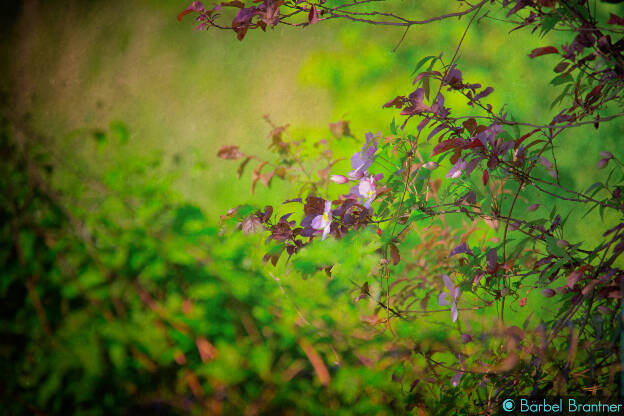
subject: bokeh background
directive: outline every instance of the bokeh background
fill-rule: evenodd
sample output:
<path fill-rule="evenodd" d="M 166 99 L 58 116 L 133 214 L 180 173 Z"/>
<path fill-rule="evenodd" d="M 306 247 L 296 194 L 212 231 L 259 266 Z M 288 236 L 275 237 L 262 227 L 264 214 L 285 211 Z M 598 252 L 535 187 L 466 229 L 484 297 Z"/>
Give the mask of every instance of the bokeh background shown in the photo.
<path fill-rule="evenodd" d="M 335 21 L 308 27 L 249 32 L 241 43 L 231 31 L 194 32 L 190 17 L 178 23 L 175 16 L 188 5 L 183 1 L 94 1 L 23 1 L 2 5 L 2 89 L 6 111 L 33 132 L 21 143 L 43 149 L 54 169 L 49 179 L 86 225 L 117 221 L 122 234 L 106 241 L 111 254 L 97 266 L 75 266 L 79 277 L 97 289 L 93 296 L 112 306 L 117 296 L 127 303 L 124 325 L 100 318 L 104 312 L 86 312 L 76 303 L 57 310 L 58 328 L 71 338 L 71 355 L 43 343 L 34 358 L 19 357 L 33 377 L 4 390 L 22 397 L 15 403 L 32 402 L 35 410 L 55 414 L 65 410 L 129 414 L 152 411 L 173 412 L 198 403 L 218 414 L 225 400 L 250 415 L 299 405 L 308 413 L 323 414 L 323 406 L 348 407 L 344 414 L 376 412 L 392 403 L 366 394 L 363 384 L 392 392 L 388 375 L 360 357 L 347 345 L 318 339 L 318 325 L 299 338 L 303 309 L 318 319 L 325 331 L 357 331 L 359 308 L 331 306 L 350 295 L 326 282 L 282 276 L 282 282 L 261 266 L 262 253 L 254 251 L 262 237 L 218 236 L 218 219 L 237 204 L 276 204 L 292 195 L 294 186 L 278 181 L 251 194 L 249 174 L 237 180 L 235 164 L 216 158 L 216 150 L 226 144 L 237 144 L 249 154 L 268 155 L 270 128 L 262 118 L 266 113 L 278 124 L 290 124 L 292 136 L 318 139 L 331 135 L 327 123 L 348 119 L 356 141 L 344 141 L 345 154 L 358 149 L 366 131 L 389 133 L 389 124 L 398 112 L 380 107 L 391 98 L 411 92 L 414 66 L 422 57 L 441 54 L 450 60 L 467 22 L 455 19 L 412 28 L 397 49 L 402 29 Z M 562 88 L 550 84 L 557 58 L 549 55 L 532 60 L 527 55 L 533 48 L 564 43 L 566 33 L 551 32 L 543 38 L 486 17 L 473 23 L 458 57 L 465 80 L 495 87 L 489 101 L 496 109 L 504 105 L 517 120 L 546 123 L 556 114 L 550 107 Z M 559 141 L 561 181 L 570 188 L 586 189 L 603 173 L 595 167 L 601 150 L 617 153 L 622 127 L 619 122 L 574 130 Z M 102 267 L 136 276 L 135 266 L 162 244 L 166 247 L 161 259 L 139 273 L 141 284 L 132 300 L 122 298 L 127 286 L 101 289 Z M 317 340 L 323 359 L 349 351 L 334 380 L 335 392 L 324 391 L 309 365 L 308 338 Z M 43 335 L 19 326 L 43 327 L 34 301 L 25 295 L 14 316 L 5 314 L 5 331 L 22 331 L 27 346 Z M 572 211 L 569 241 L 595 242 L 610 217 L 581 220 L 583 212 Z M 456 5 L 450 2 L 400 2 L 401 13 L 411 16 L 434 16 Z M 74 295 L 59 273 L 53 285 L 38 289 L 44 308 Z M 148 214 L 165 206 L 174 207 L 169 231 L 155 236 L 148 231 L 158 225 Z M 212 257 L 218 267 L 206 271 L 185 249 L 200 246 L 199 258 Z M 312 375 L 292 386 L 281 376 L 305 367 Z M 148 213 L 123 210 L 123 198 L 137 198 Z M 457 113 L 471 110 L 461 97 L 446 98 Z M 375 264 L 374 256 L 358 257 L 357 268 Z M 141 286 L 162 302 L 163 313 L 141 290 Z M 102 183 L 115 190 L 116 199 L 90 183 Z M 310 292 L 316 295 L 305 304 L 284 302 L 284 298 L 305 299 Z M 120 388 L 106 387 L 99 405 L 92 395 L 112 383 Z M 349 243 L 331 243 L 329 250 L 347 250 Z M 537 199 L 546 214 L 555 202 Z M 217 365 L 208 358 L 213 348 L 221 354 Z M 387 340 L 370 336 L 371 350 Z M 6 298 L 13 284 L 7 276 L 3 288 Z M 601 13 L 617 12 L 618 5 L 605 5 Z M 188 298 L 201 304 L 188 313 Z M 38 264 L 36 236 L 31 260 Z M 168 330 L 151 329 L 155 319 Z M 41 275 L 53 274 L 43 261 Z M 191 329 L 175 329 L 181 319 Z M 231 280 L 226 288 L 219 283 L 224 276 Z M 258 347 L 254 337 L 270 340 Z M 347 168 L 346 163 L 336 165 L 337 173 Z M 14 266 L 15 280 L 23 267 Z M 76 307 L 76 320 L 67 321 Z M 59 355 L 47 355 L 48 347 Z"/>
<path fill-rule="evenodd" d="M 106 127 L 112 122 L 125 122 L 131 135 L 127 150 L 111 157 L 132 157 L 133 153 L 160 152 L 166 169 L 174 158 L 184 156 L 184 162 L 174 166 L 179 175 L 174 188 L 204 208 L 211 220 L 240 202 L 268 203 L 280 195 L 262 190 L 252 198 L 249 194 L 249 180 L 234 180 L 235 165 L 216 159 L 216 149 L 225 144 L 237 144 L 252 154 L 267 154 L 269 125 L 261 117 L 267 113 L 278 124 L 290 124 L 295 134 L 316 137 L 329 134 L 327 124 L 341 119 L 350 120 L 353 132 L 361 139 L 366 131 L 387 131 L 394 112 L 380 107 L 392 97 L 410 92 L 413 68 L 422 57 L 441 54 L 450 59 L 465 28 L 464 20 L 447 20 L 411 29 L 398 49 L 394 50 L 402 35 L 402 29 L 336 21 L 304 28 L 279 28 L 263 33 L 254 30 L 240 43 L 230 31 L 193 32 L 191 17 L 180 23 L 175 18 L 186 3 L 181 1 L 95 2 L 28 2 L 7 5 L 3 86 L 17 114 L 27 114 L 40 132 L 49 136 L 66 163 L 92 170 L 89 158 L 92 142 L 75 132 L 83 128 Z M 550 85 L 557 59 L 551 55 L 532 60 L 527 55 L 533 47 L 564 43 L 566 33 L 550 32 L 544 40 L 524 29 L 509 33 L 514 26 L 485 17 L 474 24 L 461 49 L 459 63 L 466 79 L 496 88 L 490 100 L 495 109 L 504 106 L 516 119 L 547 123 L 554 115 L 549 106 L 564 88 Z M 598 131 L 588 127 L 563 139 L 563 178 L 585 188 L 594 182 L 596 152 L 615 148 L 615 137 L 620 129 L 605 125 Z M 451 2 L 399 6 L 405 15 L 434 16 L 455 5 Z M 448 97 L 449 103 L 460 110 L 468 110 L 462 97 Z M 619 6 L 603 4 L 601 13 L 617 12 Z M 592 226 L 579 223 L 579 234 L 591 234 Z M 587 156 L 572 164 L 579 154 Z"/>

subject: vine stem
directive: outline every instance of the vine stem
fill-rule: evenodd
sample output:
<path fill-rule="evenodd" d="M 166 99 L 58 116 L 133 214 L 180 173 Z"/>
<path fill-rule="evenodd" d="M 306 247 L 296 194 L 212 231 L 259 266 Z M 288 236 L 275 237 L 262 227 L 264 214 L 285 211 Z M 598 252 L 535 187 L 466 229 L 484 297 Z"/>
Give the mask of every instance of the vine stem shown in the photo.
<path fill-rule="evenodd" d="M 418 132 L 415 140 L 410 142 L 410 154 L 407 160 L 407 168 L 403 185 L 403 190 L 400 201 L 398 210 L 396 212 L 391 234 L 391 242 L 395 237 L 396 227 L 402 211 L 409 184 L 414 156 L 416 147 L 422 130 Z M 384 253 L 384 264 L 382 270 L 382 278 L 385 277 L 386 283 L 386 324 L 392 333 L 393 331 L 390 324 L 390 298 L 389 294 L 390 290 L 389 279 L 388 245 L 385 246 Z M 486 1 L 482 2 L 470 9 L 470 11 L 475 11 L 466 27 L 458 44 L 449 65 L 445 70 L 444 79 L 454 64 L 464 40 L 472 23 L 482 8 Z M 442 89 L 443 81 L 441 81 L 436 95 L 436 98 Z M 419 153 L 419 157 L 422 159 Z"/>
<path fill-rule="evenodd" d="M 553 129 L 549 129 L 550 132 L 548 140 L 541 149 L 535 161 L 529 167 L 525 175 L 529 177 L 531 172 L 536 165 L 538 160 L 549 144 L 551 144 L 555 137 L 563 131 L 563 129 L 559 129 L 555 134 L 552 133 Z M 525 183 L 525 178 L 522 178 L 515 194 L 507 216 L 508 218 L 512 217 L 514 207 L 518 197 Z M 505 227 L 503 237 L 503 265 L 506 264 L 506 244 L 510 219 L 505 222 Z M 501 320 L 504 326 L 504 314 L 505 296 L 503 296 L 501 302 Z M 504 275 L 503 278 L 503 287 L 507 289 L 507 282 Z"/>

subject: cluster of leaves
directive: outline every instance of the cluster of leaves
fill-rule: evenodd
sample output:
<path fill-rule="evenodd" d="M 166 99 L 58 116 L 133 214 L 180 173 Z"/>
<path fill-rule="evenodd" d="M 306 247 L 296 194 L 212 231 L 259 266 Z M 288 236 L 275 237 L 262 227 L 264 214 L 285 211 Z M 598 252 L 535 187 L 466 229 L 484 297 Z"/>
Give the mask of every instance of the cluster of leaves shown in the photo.
<path fill-rule="evenodd" d="M 438 415 L 440 402 L 450 401 L 455 409 L 462 408 L 467 412 L 496 413 L 499 399 L 513 395 L 571 395 L 613 398 L 619 394 L 616 382 L 621 376 L 621 307 L 623 276 L 621 255 L 624 250 L 624 166 L 618 155 L 603 150 L 597 168 L 613 167 L 608 174 L 585 191 L 568 187 L 561 179 L 557 140 L 584 124 L 595 125 L 622 117 L 623 59 L 624 39 L 611 39 L 621 35 L 622 18 L 612 14 L 602 23 L 588 0 L 544 1 L 519 0 L 514 3 L 481 2 L 453 15 L 472 14 L 465 36 L 474 18 L 502 12 L 506 19 L 520 18 L 516 29 L 532 27 L 544 36 L 551 30 L 568 30 L 574 38 L 559 51 L 554 45 L 535 49 L 528 55 L 532 58 L 556 53 L 562 56 L 552 84 L 565 88 L 553 104 L 558 113 L 550 121 L 518 122 L 503 108 L 496 110 L 487 101 L 495 88 L 466 81 L 456 62 L 461 42 L 450 62 L 443 62 L 442 55 L 425 57 L 417 66 L 430 65 L 415 77 L 416 90 L 387 102 L 384 107 L 398 109 L 405 120 L 399 129 L 393 119 L 388 136 L 367 134 L 364 146 L 351 157 L 351 171 L 329 176 L 336 184 L 356 183 L 349 193 L 336 196 L 327 186 L 301 190 L 292 201 L 304 204 L 300 222 L 293 211 L 274 219 L 273 206 L 249 215 L 230 213 L 244 231 L 268 230 L 270 241 L 279 243 L 264 256 L 284 273 L 297 268 L 298 259 L 322 243 L 314 244 L 319 238 L 345 239 L 352 234 L 367 236 L 366 230 L 376 228 L 379 262 L 354 282 L 361 292 L 354 302 L 367 297 L 377 304 L 376 317 L 366 322 L 392 338 L 400 351 L 393 366 L 402 376 L 392 376 L 399 384 L 410 378 L 408 411 L 416 407 Z M 579 207 L 585 215 L 617 220 L 604 224 L 599 244 L 566 240 L 569 215 Z M 426 315 L 433 326 L 442 324 L 435 317 L 449 312 L 453 326 L 446 328 L 446 344 L 433 346 L 412 333 L 421 329 Z M 351 20 L 407 26 L 424 23 L 381 12 L 362 12 Z M 345 263 L 324 259 L 311 269 L 328 271 L 329 279 L 345 279 Z M 444 103 L 449 94 L 466 97 L 470 114 L 455 115 Z M 549 208 L 534 202 L 542 195 L 555 202 Z M 287 251 L 289 261 L 279 264 L 279 253 Z M 430 299 L 449 309 L 432 309 Z M 383 176 L 369 175 L 369 168 L 383 171 Z M 449 171 L 440 172 L 448 157 Z M 532 319 L 529 309 L 539 316 Z"/>

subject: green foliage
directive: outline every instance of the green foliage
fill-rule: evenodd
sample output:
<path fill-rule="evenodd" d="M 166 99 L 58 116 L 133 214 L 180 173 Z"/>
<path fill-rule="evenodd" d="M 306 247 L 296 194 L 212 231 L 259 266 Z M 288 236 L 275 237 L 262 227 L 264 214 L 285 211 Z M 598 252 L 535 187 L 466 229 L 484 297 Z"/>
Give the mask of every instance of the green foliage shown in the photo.
<path fill-rule="evenodd" d="M 300 286 L 298 274 L 285 280 L 263 272 L 259 237 L 251 239 L 240 234 L 222 234 L 208 222 L 200 209 L 173 196 L 167 179 L 148 180 L 150 159 L 105 168 L 106 182 L 87 208 L 83 201 L 71 205 L 68 193 L 51 189 L 50 176 L 41 170 L 46 156 L 18 147 L 4 122 L 0 149 L 10 162 L 2 165 L 2 251 L 0 303 L 2 307 L 2 401 L 5 414 L 20 414 L 42 411 L 48 414 L 185 414 L 205 411 L 239 415 L 251 411 L 267 414 L 289 413 L 289 408 L 323 416 L 331 408 L 338 414 L 385 414 L 398 411 L 395 398 L 400 388 L 379 373 L 376 363 L 364 365 L 357 354 L 378 349 L 384 338 L 375 337 L 360 345 L 345 343 L 335 329 L 348 333 L 360 325 L 356 306 L 331 308 L 331 304 L 347 306 L 352 287 L 346 278 L 349 270 L 360 270 L 363 277 L 378 257 L 364 261 L 345 248 L 350 243 L 362 245 L 362 253 L 375 251 L 362 241 L 335 241 L 333 262 L 342 264 L 341 280 L 328 280 L 312 275 Z M 115 124 L 108 133 L 98 132 L 98 142 L 121 149 L 128 135 L 124 126 Z M 310 264 L 319 263 L 324 251 L 308 250 L 309 260 L 297 259 L 296 265 L 306 277 Z M 320 383 L 323 367 L 329 378 Z"/>
<path fill-rule="evenodd" d="M 594 120 L 556 143 L 552 139 L 571 124 L 593 115 L 607 102 L 620 106 L 621 82 L 611 74 L 600 79 L 601 68 L 619 65 L 615 42 L 603 39 L 595 66 L 577 67 L 574 54 L 555 67 L 551 92 L 539 90 L 552 78 L 550 65 L 516 58 L 525 46 L 523 38 L 501 41 L 508 28 L 491 33 L 481 6 L 463 48 L 456 47 L 468 19 L 445 21 L 444 30 L 421 31 L 392 53 L 396 33 L 374 36 L 360 27 L 339 33 L 328 47 L 311 55 L 298 75 L 302 82 L 328 90 L 340 115 L 348 110 L 355 129 L 342 119 L 324 130 L 271 125 L 268 141 L 249 128 L 250 154 L 233 145 L 220 147 L 217 156 L 237 161 L 238 169 L 223 170 L 196 151 L 193 159 L 175 142 L 172 165 L 120 122 L 112 122 L 107 130 L 76 130 L 66 141 L 41 139 L 17 118 L 1 126 L 0 153 L 7 162 L 0 165 L 0 335 L 1 403 L 7 414 L 467 414 L 496 412 L 496 400 L 508 394 L 589 392 L 599 384 L 605 397 L 615 393 L 613 379 L 621 373 L 618 344 L 621 333 L 621 273 L 623 181 L 621 158 L 602 152 L 596 170 L 592 156 L 615 146 L 619 126 Z M 344 206 L 344 188 L 330 182 L 330 173 L 347 173 L 352 154 L 360 151 L 361 130 L 387 125 L 391 111 L 378 109 L 415 66 L 414 73 L 440 71 L 416 80 L 430 106 L 440 90 L 454 113 L 432 110 L 434 120 L 424 128 L 404 123 L 403 115 L 421 117 L 401 95 L 386 136 L 380 131 L 374 171 L 384 175 L 372 209 L 349 227 L 343 213 L 334 215 L 330 237 L 321 241 L 301 220 L 323 213 L 306 196 Z M 227 47 L 209 60 L 238 62 L 245 83 L 234 81 L 227 69 L 228 97 L 222 100 L 238 110 L 219 127 L 192 119 L 190 135 L 236 136 L 247 111 L 237 109 L 258 79 L 285 79 L 289 65 L 273 63 L 268 77 L 257 71 L 257 61 L 274 62 L 277 52 L 253 39 L 259 31 L 247 36 L 254 53 Z M 248 30 L 277 26 L 266 6 L 287 8 L 312 26 L 337 3 L 275 1 L 247 3 L 246 17 L 236 2 L 226 3 L 225 18 L 243 14 L 235 31 L 241 40 Z M 590 12 L 572 0 L 568 9 L 534 6 L 538 13 L 530 16 L 526 9 L 512 17 L 550 41 L 563 44 L 577 20 L 590 19 Z M 178 90 L 166 102 L 168 121 L 184 111 L 169 108 L 174 99 L 196 95 L 203 104 L 205 90 L 224 89 L 204 68 L 180 72 Z M 446 172 L 475 149 L 468 142 L 489 127 L 499 141 L 484 145 L 473 178 L 462 173 L 451 180 Z M 240 196 L 250 183 L 256 200 L 281 202 L 280 195 L 303 197 L 303 215 L 297 202 L 263 208 L 246 204 L 233 208 L 217 223 L 210 216 Z M 458 61 L 468 84 L 492 69 L 497 93 L 482 101 L 473 96 L 481 88 L 452 85 L 445 77 Z M 532 132 L 508 112 L 541 125 L 551 119 L 542 103 L 531 103 L 537 90 L 541 101 L 552 101 L 562 118 Z M 186 198 L 179 195 L 182 168 L 205 174 L 200 188 L 189 184 Z M 441 13 L 438 5 L 400 6 L 403 12 Z M 208 27 L 215 15 L 193 2 L 190 7 Z M 525 155 L 510 149 L 494 151 L 518 140 L 527 145 Z M 526 59 L 560 52 L 553 46 L 535 49 Z M 196 205 L 200 193 L 210 201 L 211 212 Z M 167 135 L 169 125 L 160 119 L 151 128 Z M 193 59 L 198 53 L 183 42 L 174 42 Z M 156 100 L 147 98 L 140 113 L 151 113 Z M 114 36 L 126 51 L 129 37 L 123 33 Z M 377 11 L 377 2 L 362 4 L 360 11 Z M 433 42 L 446 54 L 427 56 Z M 251 177 L 242 187 L 234 185 L 234 176 Z M 519 94 L 500 94 L 512 82 Z M 271 98 L 255 97 L 264 111 Z M 499 3 L 481 2 L 488 14 Z M 306 124 L 312 106 L 305 102 Z M 482 115 L 471 119 L 475 104 Z M 356 17 L 383 15 L 352 13 Z M 307 227 L 310 235 L 296 234 Z"/>

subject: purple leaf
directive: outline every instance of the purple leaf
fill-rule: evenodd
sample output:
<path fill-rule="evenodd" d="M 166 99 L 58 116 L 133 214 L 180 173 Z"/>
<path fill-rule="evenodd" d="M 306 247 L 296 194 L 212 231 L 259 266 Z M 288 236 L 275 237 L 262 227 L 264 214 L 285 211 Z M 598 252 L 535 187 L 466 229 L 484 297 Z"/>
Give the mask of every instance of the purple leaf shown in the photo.
<path fill-rule="evenodd" d="M 417 129 L 420 132 L 431 120 L 431 118 L 430 117 L 426 117 L 418 124 Z"/>
<path fill-rule="evenodd" d="M 457 254 L 465 253 L 468 254 L 473 255 L 473 253 L 466 242 L 464 242 L 457 246 L 450 252 L 449 257 L 451 257 Z"/>
<path fill-rule="evenodd" d="M 489 249 L 486 255 L 486 268 L 489 273 L 493 273 L 495 271 L 497 264 L 497 253 L 495 248 L 490 248 L 492 249 Z"/>
<path fill-rule="evenodd" d="M 440 124 L 431 131 L 427 138 L 427 142 L 428 141 L 439 132 L 443 129 L 447 127 L 445 124 Z"/>

